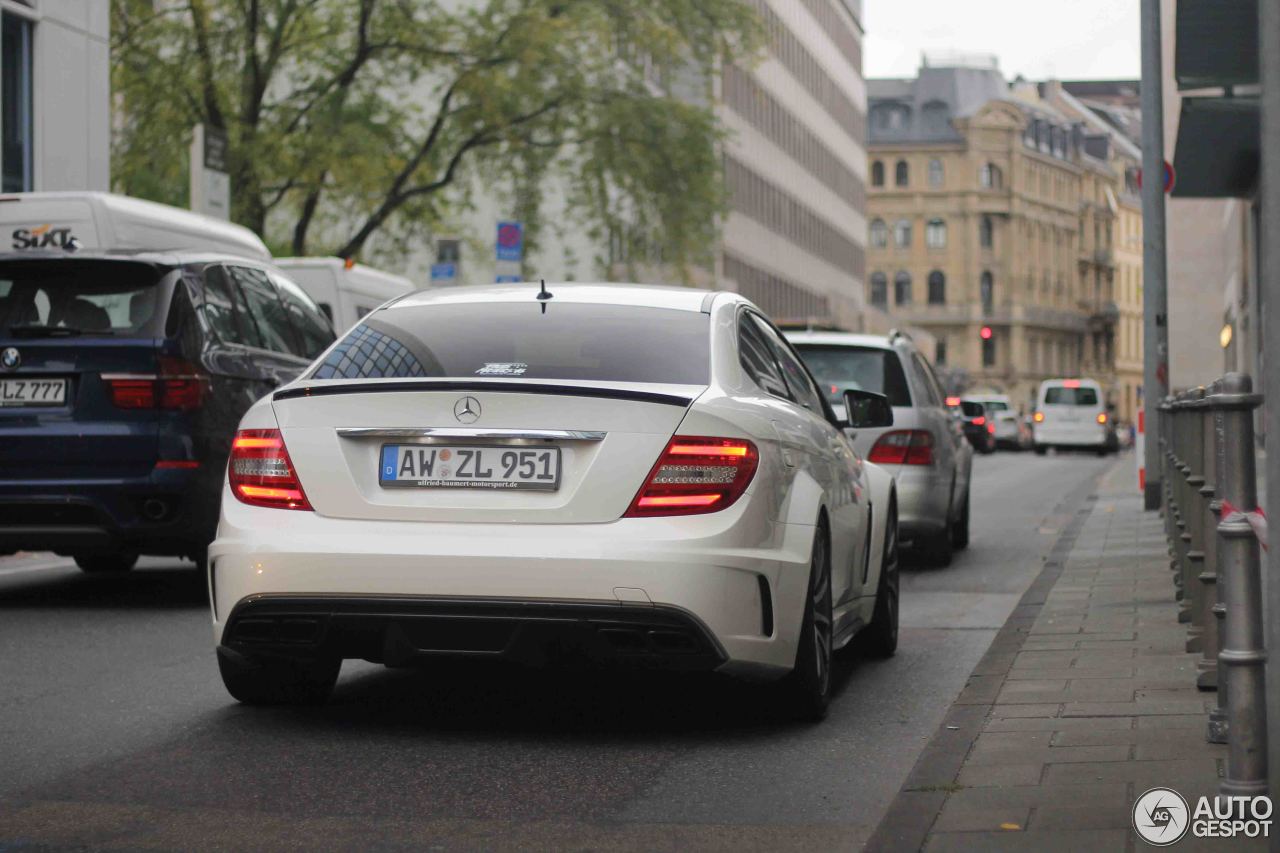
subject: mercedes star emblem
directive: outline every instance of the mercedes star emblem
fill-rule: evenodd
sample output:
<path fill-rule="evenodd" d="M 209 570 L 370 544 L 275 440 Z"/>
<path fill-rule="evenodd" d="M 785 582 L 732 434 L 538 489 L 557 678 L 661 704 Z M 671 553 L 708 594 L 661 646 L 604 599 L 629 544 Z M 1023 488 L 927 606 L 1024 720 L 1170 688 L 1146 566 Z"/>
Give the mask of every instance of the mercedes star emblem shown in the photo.
<path fill-rule="evenodd" d="M 467 424 L 474 423 L 480 417 L 481 411 L 481 406 L 478 400 L 471 396 L 466 396 L 461 398 L 456 402 L 453 410 L 455 417 L 460 423 Z"/>
<path fill-rule="evenodd" d="M 21 364 L 21 356 L 18 349 L 14 347 L 6 347 L 0 354 L 0 367 L 6 370 L 14 370 Z"/>

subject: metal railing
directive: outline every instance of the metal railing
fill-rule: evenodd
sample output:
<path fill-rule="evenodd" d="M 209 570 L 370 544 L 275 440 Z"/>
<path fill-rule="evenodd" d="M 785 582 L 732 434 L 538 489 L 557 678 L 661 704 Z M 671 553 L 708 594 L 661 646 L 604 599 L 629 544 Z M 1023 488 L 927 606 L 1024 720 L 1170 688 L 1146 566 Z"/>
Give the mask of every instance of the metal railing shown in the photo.
<path fill-rule="evenodd" d="M 1248 376 L 1231 372 L 1207 387 L 1200 387 L 1166 398 L 1159 408 L 1164 521 L 1177 597 L 1180 602 L 1179 621 L 1189 623 L 1188 652 L 1199 653 L 1197 687 L 1217 693 L 1217 707 L 1211 711 L 1206 734 L 1207 741 L 1228 744 L 1226 771 L 1220 790 L 1225 795 L 1256 795 L 1267 793 L 1267 745 L 1264 673 L 1265 653 L 1259 542 L 1249 518 L 1257 506 L 1253 412 L 1261 403 Z"/>

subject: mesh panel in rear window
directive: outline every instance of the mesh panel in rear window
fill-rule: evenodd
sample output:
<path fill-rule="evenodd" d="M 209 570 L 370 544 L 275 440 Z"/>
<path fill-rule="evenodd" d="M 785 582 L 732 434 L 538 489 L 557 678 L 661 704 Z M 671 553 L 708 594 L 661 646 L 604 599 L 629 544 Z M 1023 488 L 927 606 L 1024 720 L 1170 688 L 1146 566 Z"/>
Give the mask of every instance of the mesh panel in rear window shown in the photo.
<path fill-rule="evenodd" d="M 474 377 L 604 381 L 706 385 L 709 381 L 709 316 L 698 312 L 636 307 L 568 303 L 543 307 L 535 303 L 496 303 L 490 302 L 399 307 L 370 315 L 343 338 L 309 377 L 316 379 L 341 378 Z"/>

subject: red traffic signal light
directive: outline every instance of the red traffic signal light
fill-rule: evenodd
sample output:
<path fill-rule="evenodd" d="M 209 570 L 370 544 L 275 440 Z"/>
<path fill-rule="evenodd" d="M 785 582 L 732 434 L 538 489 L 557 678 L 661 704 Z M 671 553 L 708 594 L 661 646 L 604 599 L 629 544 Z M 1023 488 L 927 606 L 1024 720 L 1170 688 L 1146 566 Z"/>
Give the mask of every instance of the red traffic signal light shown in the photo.
<path fill-rule="evenodd" d="M 990 340 L 993 336 L 993 332 L 990 326 L 983 326 L 980 331 L 980 337 L 984 340 Z"/>

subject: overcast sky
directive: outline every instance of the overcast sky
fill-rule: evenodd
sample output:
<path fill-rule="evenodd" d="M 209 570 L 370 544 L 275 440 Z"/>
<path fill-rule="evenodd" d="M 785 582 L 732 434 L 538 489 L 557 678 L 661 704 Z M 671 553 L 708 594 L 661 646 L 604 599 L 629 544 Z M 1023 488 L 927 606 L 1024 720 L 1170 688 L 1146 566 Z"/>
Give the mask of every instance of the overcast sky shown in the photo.
<path fill-rule="evenodd" d="M 1005 77 L 1011 78 L 1020 73 L 1031 79 L 1137 78 L 1140 73 L 1139 25 L 1139 0 L 864 0 L 865 50 L 865 76 L 870 77 L 912 77 L 919 66 L 922 51 L 947 50 L 996 54 Z"/>

